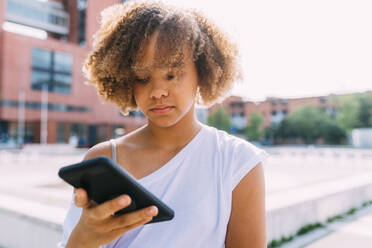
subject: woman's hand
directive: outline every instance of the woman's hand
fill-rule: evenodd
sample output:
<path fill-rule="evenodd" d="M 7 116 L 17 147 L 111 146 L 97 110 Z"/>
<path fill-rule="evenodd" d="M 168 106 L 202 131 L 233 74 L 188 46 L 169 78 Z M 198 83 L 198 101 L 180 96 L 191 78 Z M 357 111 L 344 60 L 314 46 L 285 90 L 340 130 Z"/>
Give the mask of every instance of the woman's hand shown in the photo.
<path fill-rule="evenodd" d="M 116 198 L 98 205 L 91 200 L 89 200 L 85 190 L 81 188 L 75 190 L 75 205 L 82 208 L 82 214 L 79 221 L 72 232 L 65 248 L 90 247 L 98 247 L 101 245 L 108 244 L 130 230 L 142 225 L 152 220 L 153 216 L 156 216 L 158 212 L 157 206 L 152 206 L 129 213 L 118 216 L 113 216 L 114 213 L 130 205 L 131 200 L 128 195 L 122 195 Z"/>

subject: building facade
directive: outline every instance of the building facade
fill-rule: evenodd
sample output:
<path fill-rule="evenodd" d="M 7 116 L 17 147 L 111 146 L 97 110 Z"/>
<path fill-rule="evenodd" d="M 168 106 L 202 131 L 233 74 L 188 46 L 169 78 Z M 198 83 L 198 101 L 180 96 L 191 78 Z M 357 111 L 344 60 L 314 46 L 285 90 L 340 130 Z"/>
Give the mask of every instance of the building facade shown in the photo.
<path fill-rule="evenodd" d="M 119 108 L 111 104 L 102 104 L 97 95 L 95 88 L 84 84 L 85 79 L 81 71 L 81 67 L 91 48 L 93 34 L 98 30 L 100 11 L 106 7 L 122 1 L 108 0 L 93 1 L 79 0 L 42 1 L 38 0 L 2 0 L 0 6 L 0 142 L 9 141 L 25 143 L 66 143 L 73 137 L 78 139 L 81 146 L 91 146 L 97 143 L 133 130 L 147 122 L 141 112 L 133 112 L 128 116 L 124 116 L 120 113 Z"/>

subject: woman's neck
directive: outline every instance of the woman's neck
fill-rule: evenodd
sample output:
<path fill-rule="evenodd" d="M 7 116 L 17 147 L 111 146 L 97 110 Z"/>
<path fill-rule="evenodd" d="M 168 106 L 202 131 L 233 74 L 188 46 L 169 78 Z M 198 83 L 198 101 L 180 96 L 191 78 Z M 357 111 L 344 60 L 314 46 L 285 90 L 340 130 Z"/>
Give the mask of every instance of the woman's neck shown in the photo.
<path fill-rule="evenodd" d="M 198 132 L 201 128 L 201 124 L 197 119 L 194 112 L 194 108 L 190 112 L 174 125 L 169 127 L 161 127 L 153 125 L 150 121 L 145 128 L 146 130 L 146 135 L 150 142 L 156 146 L 163 149 L 172 150 L 184 147 L 188 143 L 192 140 L 192 139 Z"/>

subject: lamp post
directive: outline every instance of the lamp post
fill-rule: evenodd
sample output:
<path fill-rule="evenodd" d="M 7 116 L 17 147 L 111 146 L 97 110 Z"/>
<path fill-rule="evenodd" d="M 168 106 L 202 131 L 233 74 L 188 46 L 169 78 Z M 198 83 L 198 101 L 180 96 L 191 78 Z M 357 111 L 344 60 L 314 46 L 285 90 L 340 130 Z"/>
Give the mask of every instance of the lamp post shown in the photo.
<path fill-rule="evenodd" d="M 47 131 L 48 113 L 48 84 L 46 83 L 44 83 L 42 87 L 42 93 L 41 112 L 41 124 L 40 139 L 40 143 L 43 144 L 47 144 Z"/>
<path fill-rule="evenodd" d="M 23 88 L 19 91 L 19 96 L 18 115 L 18 132 L 17 143 L 21 148 L 24 143 L 24 132 L 25 114 L 25 92 Z"/>

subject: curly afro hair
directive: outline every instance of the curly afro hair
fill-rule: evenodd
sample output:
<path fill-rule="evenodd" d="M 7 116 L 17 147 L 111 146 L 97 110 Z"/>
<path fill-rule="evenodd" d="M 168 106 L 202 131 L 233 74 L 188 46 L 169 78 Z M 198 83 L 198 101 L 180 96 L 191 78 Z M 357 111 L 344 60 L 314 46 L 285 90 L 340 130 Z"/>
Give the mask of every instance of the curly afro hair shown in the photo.
<path fill-rule="evenodd" d="M 101 11 L 101 25 L 94 37 L 93 50 L 89 55 L 84 64 L 83 71 L 88 80 L 88 84 L 93 84 L 104 101 L 114 103 L 119 106 L 123 114 L 127 114 L 131 110 L 138 109 L 134 99 L 133 90 L 135 82 L 135 68 L 143 56 L 142 51 L 148 39 L 155 31 L 159 32 L 156 43 L 156 62 L 164 66 L 173 67 L 182 67 L 184 46 L 190 49 L 198 75 L 199 94 L 203 105 L 209 106 L 221 99 L 228 90 L 232 88 L 234 82 L 242 77 L 240 66 L 238 62 L 239 54 L 236 44 L 232 42 L 226 34 L 197 10 L 181 8 L 167 5 L 163 3 L 150 1 L 132 1 L 121 4 L 116 4 Z"/>

